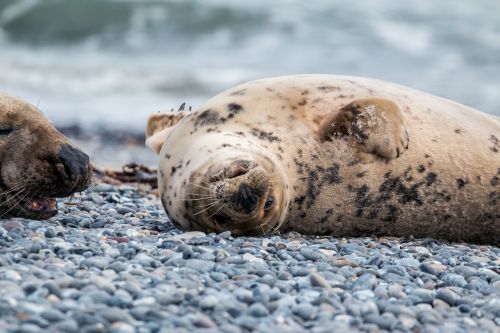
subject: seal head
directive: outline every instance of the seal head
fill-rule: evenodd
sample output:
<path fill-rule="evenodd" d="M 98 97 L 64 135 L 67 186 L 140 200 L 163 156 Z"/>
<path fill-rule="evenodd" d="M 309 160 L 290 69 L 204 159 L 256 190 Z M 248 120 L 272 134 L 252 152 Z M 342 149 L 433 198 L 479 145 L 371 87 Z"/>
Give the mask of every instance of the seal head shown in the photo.
<path fill-rule="evenodd" d="M 184 195 L 190 203 L 186 208 L 187 226 L 181 223 L 183 227 L 199 226 L 201 230 L 212 230 L 218 232 L 229 230 L 235 234 L 265 234 L 278 229 L 283 221 L 284 213 L 283 207 L 286 200 L 286 192 L 283 180 L 272 161 L 262 156 L 238 156 L 226 158 L 216 163 L 209 161 L 196 172 L 192 173 Z"/>
<path fill-rule="evenodd" d="M 16 98 L 0 94 L 0 218 L 11 217 L 21 217 L 33 219 L 47 219 L 57 214 L 57 204 L 55 198 L 65 197 L 83 190 L 89 185 L 91 178 L 91 169 L 88 156 L 71 145 L 65 137 L 51 125 L 41 112 L 34 107 Z"/>
<path fill-rule="evenodd" d="M 284 222 L 289 198 L 286 173 L 277 159 L 253 138 L 239 134 L 237 130 L 217 131 L 200 135 L 183 135 L 192 125 L 190 121 L 183 119 L 185 114 L 179 112 L 156 114 L 150 118 L 147 133 L 147 145 L 162 157 L 158 173 L 162 203 L 171 221 L 181 229 L 220 232 L 230 230 L 233 234 L 258 235 L 266 234 L 278 229 Z"/>

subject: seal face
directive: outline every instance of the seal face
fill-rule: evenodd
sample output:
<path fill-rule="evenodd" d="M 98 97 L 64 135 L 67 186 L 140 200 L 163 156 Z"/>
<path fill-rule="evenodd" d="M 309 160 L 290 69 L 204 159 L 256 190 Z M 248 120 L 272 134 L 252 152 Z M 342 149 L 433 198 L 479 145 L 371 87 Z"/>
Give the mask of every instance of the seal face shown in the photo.
<path fill-rule="evenodd" d="M 322 75 L 302 75 L 258 80 L 232 88 L 212 98 L 192 112 L 160 113 L 150 117 L 147 132 L 147 145 L 160 156 L 159 185 L 162 203 L 170 219 L 180 228 L 219 232 L 229 230 L 236 234 L 266 234 L 275 230 L 339 236 L 381 235 L 429 237 L 500 244 L 500 154 L 495 145 L 500 137 L 500 121 L 496 118 L 447 100 L 395 84 L 363 78 Z"/>
<path fill-rule="evenodd" d="M 91 176 L 91 169 L 88 156 L 72 146 L 64 136 L 53 127 L 40 111 L 33 106 L 13 97 L 0 94 L 0 218 L 12 217 L 16 216 L 34 219 L 47 219 L 57 214 L 57 206 L 55 198 L 68 196 L 76 192 L 84 190 L 90 182 Z"/>

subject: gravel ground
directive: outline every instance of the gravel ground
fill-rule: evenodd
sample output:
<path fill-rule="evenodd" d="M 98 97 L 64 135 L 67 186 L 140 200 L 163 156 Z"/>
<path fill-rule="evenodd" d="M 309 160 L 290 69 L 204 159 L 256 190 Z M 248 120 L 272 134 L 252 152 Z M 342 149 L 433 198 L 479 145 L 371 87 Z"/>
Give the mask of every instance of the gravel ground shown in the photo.
<path fill-rule="evenodd" d="M 100 184 L 68 203 L 61 202 L 62 214 L 48 221 L 15 219 L 0 221 L 0 332 L 7 332 L 347 332 L 351 331 L 374 332 L 500 332 L 500 249 L 496 247 L 445 243 L 432 240 L 352 238 L 306 237 L 294 233 L 257 238 L 249 237 L 233 238 L 230 233 L 206 234 L 199 232 L 183 233 L 168 223 L 156 197 L 151 193 L 131 187 Z"/>

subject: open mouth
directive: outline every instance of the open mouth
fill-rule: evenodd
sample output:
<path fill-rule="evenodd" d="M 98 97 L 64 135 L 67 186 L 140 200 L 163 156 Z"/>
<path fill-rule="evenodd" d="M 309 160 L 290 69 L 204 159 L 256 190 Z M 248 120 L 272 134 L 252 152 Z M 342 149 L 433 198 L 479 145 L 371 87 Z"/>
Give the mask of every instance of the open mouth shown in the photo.
<path fill-rule="evenodd" d="M 33 214 L 53 214 L 57 213 L 57 203 L 56 199 L 52 198 L 28 198 L 30 199 L 25 199 L 20 203 L 26 212 Z"/>

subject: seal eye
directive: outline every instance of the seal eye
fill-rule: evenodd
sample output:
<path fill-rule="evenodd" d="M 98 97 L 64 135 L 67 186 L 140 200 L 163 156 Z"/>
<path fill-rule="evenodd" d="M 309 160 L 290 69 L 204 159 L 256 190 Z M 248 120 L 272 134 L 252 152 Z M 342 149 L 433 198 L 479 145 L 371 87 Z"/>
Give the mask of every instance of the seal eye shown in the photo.
<path fill-rule="evenodd" d="M 275 200 L 273 196 L 269 196 L 266 201 L 264 206 L 264 210 L 267 211 L 269 210 L 274 206 Z"/>
<path fill-rule="evenodd" d="M 6 127 L 2 128 L 0 126 L 0 136 L 6 136 L 10 134 L 14 131 L 14 128 L 10 127 Z"/>

